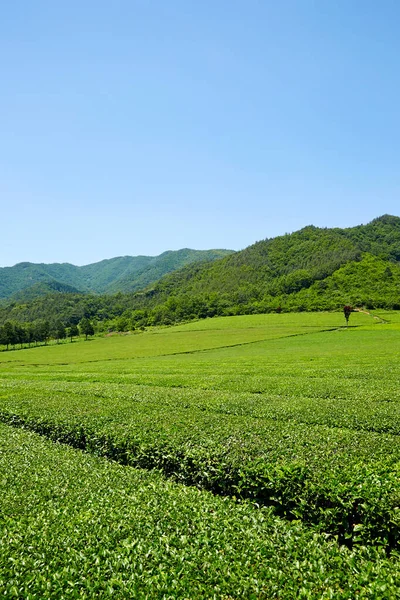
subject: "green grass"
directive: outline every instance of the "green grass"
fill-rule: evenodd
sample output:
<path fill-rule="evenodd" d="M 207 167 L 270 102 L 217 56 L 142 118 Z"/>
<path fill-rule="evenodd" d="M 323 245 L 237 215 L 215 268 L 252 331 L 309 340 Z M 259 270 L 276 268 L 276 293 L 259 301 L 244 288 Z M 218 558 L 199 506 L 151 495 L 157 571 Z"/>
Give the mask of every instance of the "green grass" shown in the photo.
<path fill-rule="evenodd" d="M 23 365 L 38 364 L 75 363 L 104 360 L 130 360 L 137 358 L 156 356 L 165 356 L 248 344 L 260 341 L 313 332 L 343 326 L 344 320 L 343 315 L 336 313 L 315 313 L 314 315 L 306 314 L 266 315 L 217 318 L 205 320 L 174 327 L 162 328 L 152 328 L 145 332 L 136 332 L 129 334 L 92 338 L 85 342 L 83 340 L 45 346 L 32 347 L 22 355 L 19 350 L 8 352 L 4 355 L 0 353 L 0 361 L 22 363 Z M 354 314 L 353 324 L 368 323 L 371 319 L 363 314 Z"/>
<path fill-rule="evenodd" d="M 400 574 L 397 558 L 387 559 L 383 551 L 375 548 L 362 548 L 350 551 L 306 529 L 299 523 L 287 523 L 275 517 L 271 509 L 257 509 L 246 503 L 239 503 L 166 480 L 158 473 L 127 468 L 48 441 L 34 434 L 0 425 L 0 477 L 3 485 L 0 500 L 0 589 L 2 598 L 30 600 L 106 598 L 213 599 L 253 598 L 318 599 L 346 598 L 391 599 L 398 597 Z"/>
<path fill-rule="evenodd" d="M 317 530 L 338 537 L 339 541 L 350 546 L 355 544 L 384 545 L 388 551 L 398 547 L 400 538 L 399 423 L 400 327 L 396 313 L 378 313 L 387 323 L 361 313 L 351 314 L 349 328 L 344 327 L 344 316 L 339 313 L 305 313 L 219 318 L 140 333 L 1 353 L 0 414 L 2 421 L 27 428 L 128 465 L 156 469 L 178 481 L 230 497 L 243 498 L 275 509 L 275 513 L 288 519 L 298 519 Z"/>

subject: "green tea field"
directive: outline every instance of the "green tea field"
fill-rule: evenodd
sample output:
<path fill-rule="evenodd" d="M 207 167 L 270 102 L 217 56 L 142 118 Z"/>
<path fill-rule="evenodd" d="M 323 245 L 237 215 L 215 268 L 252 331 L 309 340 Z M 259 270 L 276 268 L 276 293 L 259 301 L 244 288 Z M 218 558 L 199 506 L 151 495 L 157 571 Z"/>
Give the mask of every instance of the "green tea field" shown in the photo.
<path fill-rule="evenodd" d="M 400 598 L 400 316 L 399 312 L 352 313 L 348 329 L 342 313 L 294 313 L 215 318 L 172 327 L 0 352 L 0 478 L 3 484 L 0 499 L 0 596 L 6 598 L 187 598 Z"/>

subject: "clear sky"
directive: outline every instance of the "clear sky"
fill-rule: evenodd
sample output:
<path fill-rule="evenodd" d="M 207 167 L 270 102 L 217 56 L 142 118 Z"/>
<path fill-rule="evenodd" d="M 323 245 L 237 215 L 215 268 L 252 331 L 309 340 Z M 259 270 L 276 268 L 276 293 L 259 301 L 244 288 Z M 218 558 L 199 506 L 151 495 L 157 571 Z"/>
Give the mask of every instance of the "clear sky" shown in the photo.
<path fill-rule="evenodd" d="M 155 254 L 184 247 L 241 249 L 258 240 L 290 232 L 309 224 L 326 227 L 362 224 L 384 213 L 400 216 L 400 2 L 396 0 L 168 0 L 17 0 L 0 3 L 0 184 L 1 226 L 0 266 L 10 266 L 18 262 L 69 262 L 80 265 L 120 255 Z"/>

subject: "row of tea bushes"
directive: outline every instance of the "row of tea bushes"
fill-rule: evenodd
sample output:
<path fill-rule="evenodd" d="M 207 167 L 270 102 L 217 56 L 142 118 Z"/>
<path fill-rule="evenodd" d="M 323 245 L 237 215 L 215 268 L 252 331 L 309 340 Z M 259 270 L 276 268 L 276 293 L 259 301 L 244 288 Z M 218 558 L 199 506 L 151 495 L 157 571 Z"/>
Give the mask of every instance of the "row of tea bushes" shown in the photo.
<path fill-rule="evenodd" d="M 256 509 L 249 503 L 240 503 L 166 480 L 158 473 L 131 469 L 49 441 L 32 433 L 0 425 L 0 478 L 3 484 L 0 499 L 0 588 L 2 597 L 27 600 L 112 598 L 203 599 L 263 598 L 300 599 L 364 598 L 380 600 L 399 598 L 400 570 L 397 556 L 387 559 L 383 549 L 371 547 L 349 550 L 305 528 L 298 522 L 288 523 L 277 518 L 270 509 Z"/>
<path fill-rule="evenodd" d="M 112 401 L 99 397 L 89 399 L 86 393 L 79 395 L 79 386 L 75 386 L 75 394 L 34 395 L 29 401 L 24 390 L 15 387 L 1 401 L 0 419 L 7 423 L 43 434 L 50 438 L 127 465 L 158 470 L 180 482 L 211 491 L 217 494 L 252 500 L 257 504 L 273 506 L 278 515 L 291 519 L 299 519 L 321 531 L 338 536 L 342 544 L 382 544 L 389 550 L 398 547 L 400 532 L 399 500 L 400 496 L 399 467 L 400 450 L 397 437 L 366 432 L 266 419 L 207 411 L 193 405 L 177 402 L 173 411 L 170 404 L 164 406 L 162 393 L 157 404 L 124 398 Z"/>

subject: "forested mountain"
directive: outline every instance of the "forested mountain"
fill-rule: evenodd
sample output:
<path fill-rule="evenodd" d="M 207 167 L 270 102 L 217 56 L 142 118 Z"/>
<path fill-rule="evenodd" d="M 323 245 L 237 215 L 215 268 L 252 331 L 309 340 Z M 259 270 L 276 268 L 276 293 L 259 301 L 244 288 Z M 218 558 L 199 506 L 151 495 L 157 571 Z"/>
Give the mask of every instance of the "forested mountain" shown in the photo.
<path fill-rule="evenodd" d="M 331 310 L 342 308 L 346 303 L 355 307 L 400 309 L 400 217 L 385 215 L 368 224 L 346 229 L 325 229 L 309 226 L 297 232 L 258 242 L 241 251 L 210 262 L 190 264 L 165 276 L 142 291 L 109 295 L 55 293 L 24 302 L 16 301 L 0 309 L 0 322 L 30 323 L 45 320 L 67 326 L 78 323 L 83 319 L 91 319 L 98 330 L 123 331 L 151 325 L 166 325 L 189 319 L 226 315 L 288 311 Z M 158 272 L 155 267 L 151 272 L 155 276 Z"/>
<path fill-rule="evenodd" d="M 387 280 L 391 290 L 391 299 L 397 295 L 396 302 L 400 302 L 400 291 L 395 284 L 397 269 L 400 259 L 400 217 L 385 215 L 368 224 L 346 229 L 325 229 L 309 226 L 297 232 L 258 242 L 241 251 L 214 262 L 201 265 L 192 265 L 163 277 L 147 294 L 144 303 L 153 306 L 164 304 L 172 298 L 186 296 L 192 299 L 218 298 L 218 303 L 230 310 L 262 312 L 281 307 L 304 309 L 318 309 L 322 295 L 314 293 L 316 289 L 330 289 L 323 283 L 344 265 L 351 265 L 352 272 L 363 271 L 363 280 L 357 283 L 358 297 L 354 296 L 355 288 L 348 289 L 338 284 L 339 297 L 326 292 L 328 306 L 333 307 L 347 301 L 365 303 L 370 297 L 370 283 L 376 279 L 377 271 L 371 257 L 378 257 L 392 267 L 392 279 Z M 301 304 L 296 296 L 301 291 Z M 362 262 L 363 268 L 356 266 Z M 385 301 L 382 294 L 381 303 Z"/>
<path fill-rule="evenodd" d="M 234 252 L 230 250 L 220 250 L 198 251 L 187 249 L 183 249 L 178 251 L 167 251 L 153 259 L 140 271 L 136 271 L 133 279 L 131 273 L 126 273 L 112 284 L 108 285 L 107 289 L 107 293 L 126 292 L 143 289 L 157 281 L 165 275 L 181 268 L 186 265 L 213 261 L 224 257 Z"/>
<path fill-rule="evenodd" d="M 47 293 L 55 292 L 109 293 L 134 291 L 145 287 L 159 279 L 164 275 L 174 270 L 195 262 L 201 262 L 223 257 L 233 251 L 226 250 L 216 250 L 200 251 L 188 249 L 182 249 L 177 251 L 168 251 L 156 257 L 144 256 L 127 256 L 114 258 L 83 266 L 76 266 L 68 263 L 40 264 L 24 262 L 11 267 L 0 268 L 0 299 L 27 300 Z"/>

